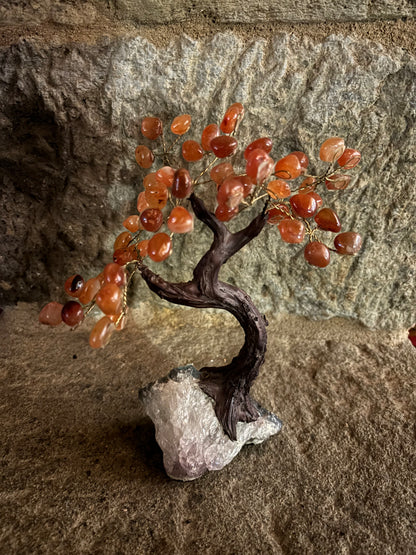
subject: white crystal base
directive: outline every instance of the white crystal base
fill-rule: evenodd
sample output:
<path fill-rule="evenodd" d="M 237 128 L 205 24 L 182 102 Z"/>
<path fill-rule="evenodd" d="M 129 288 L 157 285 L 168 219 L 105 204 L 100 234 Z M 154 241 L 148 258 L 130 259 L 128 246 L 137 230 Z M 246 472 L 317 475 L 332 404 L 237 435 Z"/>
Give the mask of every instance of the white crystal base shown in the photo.
<path fill-rule="evenodd" d="M 231 441 L 224 432 L 215 414 L 213 400 L 202 391 L 198 384 L 199 373 L 191 364 L 171 371 L 169 375 L 139 391 L 139 398 L 143 402 L 146 412 L 154 423 L 156 431 L 156 439 L 163 452 L 163 459 L 166 472 L 173 479 L 188 481 L 198 478 L 208 471 L 222 469 L 236 456 L 244 445 L 252 443 L 257 444 L 280 432 L 282 423 L 275 415 L 258 406 L 260 417 L 253 423 L 237 423 L 237 441 Z"/>

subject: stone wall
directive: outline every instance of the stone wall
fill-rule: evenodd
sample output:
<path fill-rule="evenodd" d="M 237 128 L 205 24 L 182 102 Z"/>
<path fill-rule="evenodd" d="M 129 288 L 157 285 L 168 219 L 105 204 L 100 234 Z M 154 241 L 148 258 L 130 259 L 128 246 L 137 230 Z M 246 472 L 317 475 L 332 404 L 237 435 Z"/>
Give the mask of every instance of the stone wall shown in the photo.
<path fill-rule="evenodd" d="M 340 32 L 318 40 L 313 34 L 280 32 L 277 25 L 266 39 L 227 31 L 192 39 L 185 35 L 172 39 L 159 48 L 130 28 L 126 35 L 71 38 L 56 43 L 33 36 L 34 26 L 28 39 L 22 32 L 0 50 L 1 155 L 1 230 L 4 240 L 0 246 L 0 292 L 3 303 L 25 300 L 43 301 L 62 298 L 62 281 L 77 270 L 89 277 L 111 258 L 111 245 L 126 214 L 132 212 L 143 174 L 134 161 L 134 147 L 140 142 L 139 121 L 146 114 L 160 115 L 167 120 L 182 112 L 194 113 L 194 130 L 196 139 L 206 123 L 219 120 L 228 103 L 239 100 L 246 105 L 246 116 L 238 136 L 243 145 L 255 136 L 268 135 L 274 138 L 273 156 L 280 157 L 297 148 L 311 155 L 312 168 L 319 171 L 318 146 L 327 136 L 340 135 L 364 154 L 349 191 L 328 195 L 328 200 L 338 211 L 346 229 L 358 231 L 365 237 L 361 256 L 334 260 L 325 271 L 306 266 L 299 248 L 282 244 L 275 229 L 270 229 L 226 265 L 222 277 L 245 288 L 264 310 L 295 312 L 319 319 L 336 315 L 356 318 L 368 326 L 391 328 L 412 325 L 415 320 L 415 190 L 412 177 L 415 173 L 416 66 L 414 53 L 409 49 L 383 45 Z M 176 240 L 174 256 L 157 270 L 171 280 L 188 279 L 194 263 L 210 243 L 210 234 L 205 232 Z M 398 3 L 358 3 L 368 10 L 386 8 L 384 15 L 391 17 L 388 7 Z M 53 1 L 49 6 L 48 17 L 67 6 Z M 140 300 L 152 298 L 143 285 L 137 287 Z M 86 6 L 78 12 L 83 17 L 93 18 Z M 400 13 L 408 15 L 413 3 L 406 3 Z M 35 3 L 20 4 L 20 8 L 34 9 Z M 18 12 L 18 3 L 9 13 Z"/>
<path fill-rule="evenodd" d="M 108 2 L 101 0 L 45 0 L 41 2 L 34 0 L 22 0 L 13 2 L 2 0 L 0 4 L 0 25 L 20 24 L 35 25 L 46 22 L 53 22 L 66 25 L 89 24 L 103 14 L 124 21 L 132 21 L 143 24 L 181 22 L 193 17 L 209 19 L 214 23 L 254 23 L 276 21 L 305 23 L 328 21 L 369 21 L 381 19 L 391 19 L 416 16 L 416 6 L 414 0 L 329 0 L 302 0 L 295 2 L 291 0 L 267 0 L 261 3 L 252 1 L 232 0 L 213 0 L 208 3 L 204 0 L 185 0 L 180 2 L 156 0 L 112 0 Z"/>

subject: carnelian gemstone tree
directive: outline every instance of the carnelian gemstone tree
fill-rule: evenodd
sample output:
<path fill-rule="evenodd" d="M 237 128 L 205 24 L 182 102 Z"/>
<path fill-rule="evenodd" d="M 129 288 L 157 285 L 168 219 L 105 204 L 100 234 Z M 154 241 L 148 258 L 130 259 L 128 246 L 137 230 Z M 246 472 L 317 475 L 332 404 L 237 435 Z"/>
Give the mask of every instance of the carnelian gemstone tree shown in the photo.
<path fill-rule="evenodd" d="M 264 360 L 267 341 L 266 320 L 246 293 L 237 287 L 221 281 L 218 276 L 222 265 L 266 228 L 278 245 L 280 239 L 295 253 L 302 251 L 305 262 L 321 272 L 339 255 L 355 255 L 363 245 L 360 235 L 354 231 L 341 231 L 341 222 L 336 212 L 326 204 L 326 196 L 338 196 L 350 185 L 351 177 L 347 172 L 356 167 L 361 157 L 359 151 L 347 146 L 341 137 L 330 137 L 322 143 L 317 164 L 301 150 L 273 153 L 272 137 L 252 137 L 243 145 L 235 136 L 245 113 L 241 103 L 235 102 L 227 108 L 221 122 L 207 122 L 199 128 L 194 138 L 181 139 L 191 130 L 192 119 L 190 114 L 180 114 L 170 122 L 165 122 L 153 115 L 146 116 L 140 123 L 139 143 L 134 153 L 144 190 L 137 191 L 137 213 L 125 214 L 123 221 L 124 230 L 115 237 L 113 257 L 100 274 L 85 277 L 76 272 L 65 280 L 64 290 L 70 299 L 64 305 L 54 302 L 47 304 L 38 315 L 41 323 L 56 326 L 62 322 L 71 327 L 77 327 L 93 309 L 101 309 L 101 315 L 91 331 L 89 343 L 95 349 L 105 346 L 114 332 L 122 330 L 126 324 L 128 291 L 134 275 L 140 275 L 149 288 L 163 299 L 173 303 L 199 308 L 214 308 L 228 311 L 238 320 L 245 333 L 244 343 L 239 353 L 226 366 L 201 368 L 200 386 L 213 400 L 216 413 L 225 433 L 232 439 L 236 439 L 237 422 L 257 420 L 259 413 L 250 396 L 250 389 Z M 169 258 L 177 243 L 177 236 L 193 232 L 195 217 L 212 231 L 213 241 L 206 253 L 196 263 L 192 278 L 187 282 L 171 283 L 156 274 L 146 261 L 158 264 Z M 231 232 L 225 224 L 245 211 L 251 211 L 250 222 L 244 228 Z M 208 204 L 199 198 L 205 191 Z M 332 248 L 329 235 L 336 234 Z M 319 168 L 314 174 L 309 167 Z"/>

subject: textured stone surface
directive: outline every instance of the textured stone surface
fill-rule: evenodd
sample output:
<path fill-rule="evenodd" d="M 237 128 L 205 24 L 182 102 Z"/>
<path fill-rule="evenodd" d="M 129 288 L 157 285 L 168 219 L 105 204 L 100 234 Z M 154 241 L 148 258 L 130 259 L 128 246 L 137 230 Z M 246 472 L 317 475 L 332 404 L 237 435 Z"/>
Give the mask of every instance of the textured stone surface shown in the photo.
<path fill-rule="evenodd" d="M 386 554 L 413 553 L 415 538 L 415 383 L 416 351 L 402 332 L 369 331 L 348 321 L 336 320 L 312 323 L 303 318 L 286 316 L 269 323 L 270 342 L 265 364 L 252 392 L 257 400 L 280 415 L 284 423 L 283 432 L 260 445 L 247 446 L 223 471 L 209 473 L 198 481 L 183 483 L 168 479 L 163 469 L 162 454 L 154 439 L 154 429 L 137 399 L 137 389 L 167 373 L 174 366 L 186 360 L 199 368 L 207 364 L 218 364 L 235 355 L 242 343 L 241 331 L 232 319 L 181 309 L 137 312 L 124 332 L 115 335 L 105 350 L 93 351 L 88 347 L 88 325 L 71 333 L 66 329 L 45 329 L 36 323 L 37 307 L 6 309 L 0 319 L 0 551 L 5 554 L 152 553 L 159 555 L 256 554 L 264 555 L 318 553 L 333 555 L 344 553 Z"/>
<path fill-rule="evenodd" d="M 212 0 L 208 3 L 203 0 L 187 0 L 179 2 L 156 0 L 119 0 L 115 2 L 104 2 L 100 0 L 41 0 L 21 0 L 12 3 L 8 0 L 0 0 L 0 25 L 25 23 L 31 25 L 47 22 L 52 22 L 74 26 L 92 22 L 102 14 L 122 20 L 131 20 L 137 23 L 168 23 L 174 21 L 185 21 L 194 17 L 209 19 L 213 22 L 246 22 L 251 23 L 269 21 L 309 22 L 314 21 L 360 21 L 381 18 L 387 19 L 416 16 L 416 8 L 413 0 L 351 0 L 347 3 L 343 0 L 300 0 L 296 2 L 289 0 L 266 0 L 260 5 L 255 1 L 229 0 Z"/>
<path fill-rule="evenodd" d="M 81 270 L 87 278 L 109 260 L 112 244 L 125 214 L 132 211 L 142 175 L 133 158 L 141 116 L 157 113 L 168 119 L 181 112 L 195 113 L 194 129 L 197 137 L 207 121 L 218 120 L 227 104 L 238 99 L 246 105 L 247 114 L 239 134 L 242 144 L 254 136 L 267 134 L 274 138 L 273 156 L 279 157 L 294 149 L 303 149 L 314 157 L 313 169 L 320 169 L 316 161 L 320 142 L 330 135 L 346 136 L 348 144 L 363 151 L 363 162 L 349 191 L 331 194 L 331 204 L 339 213 L 345 228 L 361 232 L 365 241 L 360 257 L 337 259 L 324 271 L 307 267 L 298 247 L 282 244 L 275 229 L 269 229 L 228 263 L 221 276 L 247 290 L 264 311 L 292 311 L 318 318 L 340 315 L 357 318 L 368 325 L 393 328 L 415 323 L 415 189 L 411 177 L 415 173 L 415 57 L 397 47 L 387 50 L 378 44 L 330 35 L 323 43 L 282 33 L 269 41 L 261 40 L 245 43 L 229 32 L 210 39 L 196 41 L 185 37 L 160 50 L 143 39 L 109 40 L 95 45 L 49 46 L 27 40 L 1 50 L 0 73 L 1 127 L 1 213 L 0 284 L 3 301 L 62 299 L 61 286 L 65 277 Z M 169 279 L 180 280 L 191 276 L 191 268 L 210 243 L 210 233 L 200 233 L 176 240 L 174 256 L 157 270 Z M 143 286 L 138 289 L 139 298 L 150 299 L 150 295 Z"/>
<path fill-rule="evenodd" d="M 175 479 L 187 481 L 199 478 L 208 471 L 220 470 L 230 463 L 245 444 L 258 444 L 280 432 L 282 425 L 279 418 L 258 406 L 260 415 L 256 422 L 237 424 L 237 441 L 231 441 L 225 434 L 215 414 L 213 402 L 198 386 L 199 372 L 191 365 L 170 371 L 169 375 L 139 391 L 139 397 L 143 404 L 147 415 L 151 418 L 155 426 L 156 439 L 163 452 L 164 466 L 168 475 Z"/>

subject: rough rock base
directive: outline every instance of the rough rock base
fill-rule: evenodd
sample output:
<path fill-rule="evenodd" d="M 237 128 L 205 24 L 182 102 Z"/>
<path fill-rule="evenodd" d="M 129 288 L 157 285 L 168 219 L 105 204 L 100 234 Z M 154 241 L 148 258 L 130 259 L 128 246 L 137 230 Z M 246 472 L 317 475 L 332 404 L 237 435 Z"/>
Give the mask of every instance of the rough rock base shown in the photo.
<path fill-rule="evenodd" d="M 220 470 L 231 462 L 245 444 L 257 444 L 280 432 L 282 425 L 281 421 L 273 414 L 258 405 L 260 416 L 257 421 L 250 423 L 237 423 L 237 441 L 231 441 L 225 434 L 215 414 L 213 401 L 198 386 L 199 372 L 191 364 L 171 371 L 168 376 L 147 386 L 139 391 L 139 398 L 143 403 L 147 414 L 154 422 L 156 429 L 156 439 L 163 452 L 163 459 L 166 472 L 171 478 L 186 481 L 197 479 L 210 470 Z"/>

